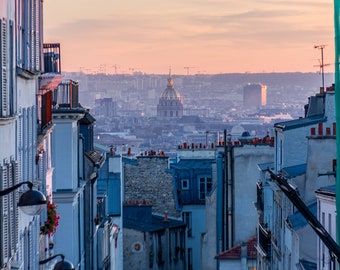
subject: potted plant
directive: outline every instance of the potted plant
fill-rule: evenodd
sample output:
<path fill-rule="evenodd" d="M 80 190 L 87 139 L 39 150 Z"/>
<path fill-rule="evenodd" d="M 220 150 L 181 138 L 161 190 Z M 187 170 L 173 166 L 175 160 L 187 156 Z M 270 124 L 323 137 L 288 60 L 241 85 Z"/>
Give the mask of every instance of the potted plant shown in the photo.
<path fill-rule="evenodd" d="M 59 224 L 59 221 L 60 217 L 56 210 L 57 210 L 57 206 L 52 202 L 49 201 L 47 204 L 47 220 L 43 223 L 45 224 L 40 227 L 40 232 L 41 234 L 50 236 L 54 234 Z"/>

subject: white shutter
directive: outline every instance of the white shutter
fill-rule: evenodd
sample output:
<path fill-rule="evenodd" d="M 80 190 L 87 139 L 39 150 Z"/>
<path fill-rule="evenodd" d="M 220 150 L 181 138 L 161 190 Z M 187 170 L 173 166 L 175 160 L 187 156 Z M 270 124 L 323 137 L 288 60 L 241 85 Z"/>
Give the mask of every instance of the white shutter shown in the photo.
<path fill-rule="evenodd" d="M 34 54 L 35 60 L 35 70 L 40 70 L 40 41 L 41 43 L 40 36 L 40 1 L 42 0 L 35 0 L 35 22 L 36 27 L 35 28 L 35 50 Z"/>
<path fill-rule="evenodd" d="M 23 172 L 23 176 L 22 174 L 23 179 L 29 179 L 28 171 L 28 151 L 29 147 L 28 132 L 28 122 L 27 109 L 23 107 L 22 112 L 22 152 L 22 158 L 23 164 L 22 162 Z"/>
<path fill-rule="evenodd" d="M 33 143 L 34 139 L 33 138 L 33 116 L 33 111 L 31 107 L 27 109 L 28 128 L 28 161 L 27 159 L 29 166 L 29 174 L 28 179 L 33 180 L 34 178 L 34 165 L 33 161 L 35 160 L 35 154 L 36 150 Z"/>
<path fill-rule="evenodd" d="M 11 222 L 10 226 L 11 230 L 11 248 L 16 251 L 18 242 L 18 238 L 19 214 L 19 210 L 17 206 L 17 202 L 19 201 L 19 190 L 17 189 L 11 193 L 13 197 L 13 201 L 11 215 Z M 19 183 L 19 166 L 18 162 L 13 160 L 12 162 L 11 160 L 11 169 L 12 173 L 11 182 L 11 186 L 13 186 Z"/>
<path fill-rule="evenodd" d="M 30 16 L 31 24 L 30 48 L 31 52 L 30 53 L 31 57 L 30 62 L 31 60 L 31 69 L 34 70 L 39 70 L 40 54 L 40 0 L 35 0 L 31 1 L 31 12 Z"/>
<path fill-rule="evenodd" d="M 0 51 L 1 61 L 1 68 L 0 72 L 1 76 L 0 82 L 1 80 L 1 115 L 3 116 L 7 116 L 8 114 L 8 102 L 7 98 L 8 94 L 7 83 L 7 40 L 6 21 L 4 20 L 0 20 L 0 45 L 1 53 Z"/>
<path fill-rule="evenodd" d="M 15 246 L 14 237 L 13 226 L 15 212 L 14 214 L 15 194 L 15 192 L 12 192 L 7 195 L 8 197 L 8 228 L 9 246 L 10 254 L 14 254 L 15 250 L 14 251 Z M 8 185 L 9 187 L 13 186 L 12 178 L 13 180 L 12 173 L 12 165 L 13 164 L 10 163 L 6 164 L 7 168 Z"/>
<path fill-rule="evenodd" d="M 2 267 L 4 263 L 8 262 L 9 254 L 9 247 L 8 218 L 8 195 L 7 195 L 0 197 L 0 204 L 1 216 L 0 237 L 1 246 L 0 247 L 1 250 L 0 255 L 0 267 Z M 7 166 L 0 166 L 0 186 L 1 190 L 8 188 L 8 177 Z"/>
<path fill-rule="evenodd" d="M 16 122 L 17 124 L 17 135 L 18 153 L 18 157 L 19 167 L 22 167 L 23 161 L 23 123 L 22 125 L 23 121 L 22 110 L 23 109 L 19 108 L 19 114 L 20 116 Z M 18 175 L 18 178 L 21 179 L 21 175 Z M 18 173 L 22 172 L 21 171 L 19 168 Z"/>
<path fill-rule="evenodd" d="M 34 256 L 32 255 L 34 255 L 33 242 L 34 242 L 32 230 L 32 225 L 31 222 L 28 228 L 28 243 L 29 248 L 28 252 L 29 256 L 29 264 L 28 269 L 35 269 L 30 267 L 33 267 Z"/>

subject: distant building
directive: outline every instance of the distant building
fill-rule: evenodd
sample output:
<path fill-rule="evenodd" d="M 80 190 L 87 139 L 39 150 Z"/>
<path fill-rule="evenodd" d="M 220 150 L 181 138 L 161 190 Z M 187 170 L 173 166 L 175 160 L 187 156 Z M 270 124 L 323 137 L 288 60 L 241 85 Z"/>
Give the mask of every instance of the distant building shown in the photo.
<path fill-rule="evenodd" d="M 169 75 L 167 88 L 163 91 L 161 95 L 159 100 L 159 104 L 157 106 L 157 115 L 158 117 L 167 118 L 178 118 L 183 116 L 183 103 L 182 98 L 179 93 L 179 92 L 175 90 L 174 86 L 174 82 L 172 78 L 170 73 Z"/>
<path fill-rule="evenodd" d="M 243 104 L 245 108 L 255 108 L 266 105 L 266 96 L 267 86 L 260 83 L 256 84 L 247 84 L 243 89 Z"/>
<path fill-rule="evenodd" d="M 95 102 L 95 112 L 96 117 L 102 117 L 106 118 L 113 117 L 117 115 L 117 102 L 115 102 L 111 99 L 113 98 L 103 98 L 101 99 L 96 99 Z"/>

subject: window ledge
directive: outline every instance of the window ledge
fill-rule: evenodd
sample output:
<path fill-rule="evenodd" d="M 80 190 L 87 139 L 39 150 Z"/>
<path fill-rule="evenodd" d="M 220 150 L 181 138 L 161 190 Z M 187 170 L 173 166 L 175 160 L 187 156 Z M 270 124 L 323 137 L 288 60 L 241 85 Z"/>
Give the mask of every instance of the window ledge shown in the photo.
<path fill-rule="evenodd" d="M 33 71 L 22 68 L 21 67 L 17 67 L 16 69 L 18 76 L 19 76 L 25 79 L 33 79 L 41 73 L 37 71 Z"/>
<path fill-rule="evenodd" d="M 19 115 L 14 115 L 10 116 L 5 116 L 7 117 L 0 116 L 0 126 L 2 125 L 6 125 L 10 124 L 16 120 L 17 120 L 18 116 Z"/>

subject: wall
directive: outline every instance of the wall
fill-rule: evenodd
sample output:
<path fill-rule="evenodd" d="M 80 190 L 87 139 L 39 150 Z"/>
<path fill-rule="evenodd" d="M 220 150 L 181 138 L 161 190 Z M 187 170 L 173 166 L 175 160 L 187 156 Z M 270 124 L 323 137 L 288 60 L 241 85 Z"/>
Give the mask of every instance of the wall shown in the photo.
<path fill-rule="evenodd" d="M 125 258 L 129 258 L 124 260 L 124 269 L 145 270 L 147 265 L 149 265 L 149 250 L 148 243 L 143 239 L 149 239 L 148 233 L 145 233 L 138 231 L 132 229 L 124 228 L 124 248 L 123 252 Z M 135 243 L 141 243 L 141 250 L 137 252 L 133 249 Z"/>
<path fill-rule="evenodd" d="M 127 201 L 134 200 L 150 200 L 153 207 L 153 212 L 162 214 L 167 210 L 169 216 L 178 217 L 181 215 L 176 211 L 173 191 L 174 187 L 172 177 L 172 175 L 166 171 L 168 167 L 168 157 L 150 156 L 144 156 L 142 157 L 137 157 L 138 165 L 135 165 L 124 163 L 124 171 L 125 181 L 124 188 L 125 192 L 123 200 Z"/>
<path fill-rule="evenodd" d="M 256 235 L 256 231 L 258 219 L 258 215 L 253 204 L 257 200 L 256 187 L 256 183 L 259 179 L 255 176 L 259 174 L 257 164 L 268 162 L 272 161 L 274 156 L 274 148 L 267 145 L 245 145 L 242 147 L 234 147 L 234 183 L 233 181 L 234 189 L 234 245 L 243 241 L 245 242 L 250 238 Z"/>

